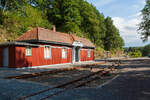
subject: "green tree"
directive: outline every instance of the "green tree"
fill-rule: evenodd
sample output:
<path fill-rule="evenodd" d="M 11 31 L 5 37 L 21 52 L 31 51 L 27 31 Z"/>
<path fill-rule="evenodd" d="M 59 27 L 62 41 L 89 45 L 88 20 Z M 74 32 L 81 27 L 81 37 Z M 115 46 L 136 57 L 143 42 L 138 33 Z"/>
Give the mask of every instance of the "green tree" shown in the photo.
<path fill-rule="evenodd" d="M 82 21 L 81 26 L 82 31 L 85 35 L 87 37 L 94 43 L 98 46 L 103 48 L 104 47 L 103 43 L 103 39 L 105 36 L 105 29 L 106 31 L 105 25 L 105 21 L 104 21 L 105 19 L 103 15 L 101 14 L 100 13 L 94 6 L 83 0 L 80 0 L 79 5 L 80 3 L 80 12 L 82 17 Z"/>
<path fill-rule="evenodd" d="M 11 40 L 15 39 L 18 35 L 20 35 L 30 29 L 34 27 L 38 27 L 51 28 L 51 24 L 48 21 L 45 16 L 43 16 L 41 12 L 37 9 L 33 7 L 27 3 L 27 4 L 22 7 L 24 8 L 19 8 L 16 10 L 6 10 L 5 13 L 1 14 L 3 15 L 3 20 L 1 21 L 2 23 L 2 28 L 6 30 L 6 33 L 4 34 L 7 34 L 7 39 Z"/>
<path fill-rule="evenodd" d="M 39 10 L 29 5 L 28 5 L 23 9 L 22 8 L 21 12 L 19 12 L 19 16 L 21 17 L 22 23 L 22 29 L 25 31 L 27 31 L 29 27 L 30 28 L 31 26 L 31 28 L 36 27 L 42 27 L 50 29 L 51 27 L 51 25 L 46 18 L 47 17 L 41 14 L 43 13 Z"/>
<path fill-rule="evenodd" d="M 109 17 L 108 16 L 105 20 L 106 28 L 107 29 L 106 32 L 106 36 L 104 40 L 105 50 L 109 50 L 108 51 L 115 49 L 120 49 L 124 46 L 124 42 L 122 38 L 121 38 L 118 30 L 113 24 L 113 22 L 111 18 Z"/>
<path fill-rule="evenodd" d="M 0 8 L 2 11 L 3 12 L 8 11 L 12 11 L 17 10 L 21 8 L 31 0 L 0 0 Z"/>
<path fill-rule="evenodd" d="M 89 39 L 97 46 L 95 47 L 101 48 L 106 50 L 117 49 L 115 50 L 122 48 L 123 44 L 123 39 L 120 37 L 119 32 L 113 24 L 111 18 L 107 18 L 105 19 L 104 15 L 97 10 L 92 4 L 90 4 L 85 0 L 0 0 L 0 36 L 10 40 L 12 40 L 18 36 L 25 32 L 31 28 L 36 27 L 51 28 L 52 24 L 56 26 L 58 31 L 69 33 L 73 33 L 79 36 L 88 38 Z"/>
<path fill-rule="evenodd" d="M 56 26 L 59 31 L 68 32 L 76 33 L 80 32 L 80 28 L 79 28 L 81 24 L 81 18 L 80 13 L 78 7 L 79 9 L 79 7 L 78 3 L 74 0 L 56 0 L 52 2 L 52 6 L 51 7 L 48 11 L 47 16 L 48 14 L 48 19 L 51 23 L 52 21 L 55 26 L 56 24 Z"/>
<path fill-rule="evenodd" d="M 139 33 L 143 36 L 141 37 L 143 41 L 147 41 L 149 36 L 150 36 L 150 0 L 146 0 L 146 4 L 142 11 L 141 10 L 142 14 L 142 21 L 139 26 Z"/>
<path fill-rule="evenodd" d="M 150 53 L 150 44 L 145 46 L 144 45 L 143 52 L 143 56 L 148 56 Z"/>

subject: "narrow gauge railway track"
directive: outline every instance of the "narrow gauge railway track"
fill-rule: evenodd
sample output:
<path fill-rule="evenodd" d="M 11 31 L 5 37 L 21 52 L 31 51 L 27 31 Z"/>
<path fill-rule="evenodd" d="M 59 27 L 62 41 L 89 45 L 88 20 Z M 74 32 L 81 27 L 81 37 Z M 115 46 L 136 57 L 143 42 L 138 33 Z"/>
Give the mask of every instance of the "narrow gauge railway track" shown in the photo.
<path fill-rule="evenodd" d="M 98 65 L 105 64 L 105 62 L 99 62 L 101 63 L 97 63 L 84 65 L 80 67 L 74 67 L 68 68 L 58 69 L 47 71 L 40 72 L 28 74 L 25 74 L 16 76 L 4 77 L 6 79 L 23 79 L 35 77 L 46 75 L 50 74 L 54 74 L 64 72 L 73 70 L 77 70 L 81 68 L 85 68 L 89 66 L 94 66 Z"/>
<path fill-rule="evenodd" d="M 108 71 L 103 70 L 105 69 L 101 70 L 103 69 L 100 70 L 96 72 L 94 72 L 88 75 L 80 77 L 80 78 L 74 80 L 60 85 L 50 88 L 37 92 L 29 95 L 25 96 L 22 97 L 17 99 L 18 100 L 24 100 L 31 97 L 41 94 L 46 92 L 51 91 L 58 88 L 62 88 L 62 89 L 57 91 L 54 93 L 50 94 L 45 97 L 38 99 L 41 100 L 45 100 L 52 97 L 64 92 L 68 90 L 80 87 L 85 85 L 86 84 L 95 80 L 102 77 L 104 75 L 110 72 Z"/>
<path fill-rule="evenodd" d="M 23 79 L 35 77 L 46 75 L 59 73 L 73 70 L 77 70 L 81 68 L 82 67 L 73 67 L 71 68 L 66 68 L 53 70 L 40 72 L 28 74 L 26 74 L 15 76 L 5 77 L 5 79 Z"/>

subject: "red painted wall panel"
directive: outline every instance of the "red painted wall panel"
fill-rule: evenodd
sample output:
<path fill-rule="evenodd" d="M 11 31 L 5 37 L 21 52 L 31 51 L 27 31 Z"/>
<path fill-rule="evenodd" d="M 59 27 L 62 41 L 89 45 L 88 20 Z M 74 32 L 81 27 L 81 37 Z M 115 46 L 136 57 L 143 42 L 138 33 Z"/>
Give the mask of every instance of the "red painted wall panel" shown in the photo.
<path fill-rule="evenodd" d="M 72 63 L 72 49 L 67 49 L 67 58 L 65 59 L 62 58 L 62 48 L 51 48 L 51 58 L 49 59 L 45 59 L 44 56 L 44 48 L 42 47 L 33 47 L 32 50 L 32 56 L 28 56 L 24 55 L 26 54 L 26 47 L 20 47 L 10 46 L 9 49 L 9 67 L 13 68 L 14 67 L 24 67 L 37 66 L 48 65 L 55 64 L 68 63 Z M 87 61 L 94 60 L 94 49 L 91 49 L 91 54 L 90 52 L 91 56 L 89 58 L 88 56 L 88 52 L 87 50 L 89 49 L 81 49 L 80 54 L 80 58 L 81 56 L 80 60 L 83 61 Z M 2 67 L 2 51 L 4 47 L 1 47 L 0 50 L 0 67 Z M 56 47 L 61 47 L 59 46 L 58 46 Z"/>
<path fill-rule="evenodd" d="M 9 48 L 9 67 L 11 68 L 15 67 L 15 46 L 9 46 L 8 50 Z"/>
<path fill-rule="evenodd" d="M 83 61 L 87 61 L 94 60 L 94 49 L 91 49 L 90 52 L 90 57 L 88 57 L 88 49 L 81 49 L 80 54 L 80 60 Z"/>
<path fill-rule="evenodd" d="M 44 56 L 44 48 L 42 47 L 32 47 L 32 56 L 28 56 L 24 55 L 26 54 L 26 47 L 16 47 L 16 59 L 15 64 L 16 62 L 16 67 L 23 67 L 38 66 L 47 65 L 56 64 L 67 63 L 71 63 L 72 61 L 72 49 L 68 49 L 67 47 L 67 57 L 66 59 L 62 59 L 62 55 L 61 52 L 62 52 L 61 48 L 51 48 L 51 58 L 49 59 L 45 59 Z"/>

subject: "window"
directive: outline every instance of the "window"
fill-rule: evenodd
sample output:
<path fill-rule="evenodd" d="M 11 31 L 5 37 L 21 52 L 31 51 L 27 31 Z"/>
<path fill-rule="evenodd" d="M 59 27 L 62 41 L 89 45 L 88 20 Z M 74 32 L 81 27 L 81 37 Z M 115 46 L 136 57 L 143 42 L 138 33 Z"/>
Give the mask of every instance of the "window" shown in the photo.
<path fill-rule="evenodd" d="M 51 48 L 49 46 L 45 46 L 44 51 L 44 58 L 47 59 L 51 58 Z"/>
<path fill-rule="evenodd" d="M 92 56 L 91 55 L 90 51 L 91 52 L 92 51 L 88 50 L 88 57 Z"/>
<path fill-rule="evenodd" d="M 62 58 L 67 58 L 67 49 L 66 48 L 62 48 Z"/>
<path fill-rule="evenodd" d="M 26 56 L 32 56 L 32 48 L 30 47 L 26 47 Z"/>

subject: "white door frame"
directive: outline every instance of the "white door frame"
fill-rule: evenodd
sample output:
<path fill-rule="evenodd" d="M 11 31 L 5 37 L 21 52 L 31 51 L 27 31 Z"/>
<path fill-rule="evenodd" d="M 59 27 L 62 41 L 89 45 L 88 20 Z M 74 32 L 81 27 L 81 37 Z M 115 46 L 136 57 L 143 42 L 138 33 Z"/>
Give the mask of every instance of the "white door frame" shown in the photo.
<path fill-rule="evenodd" d="M 80 51 L 83 46 L 83 43 L 82 42 L 74 41 L 72 45 L 74 46 L 72 49 L 72 63 L 75 63 L 76 61 L 76 48 L 78 47 L 79 48 L 77 52 L 78 52 L 78 57 L 79 61 L 77 62 L 80 62 Z"/>
<path fill-rule="evenodd" d="M 73 47 L 72 50 L 72 63 L 75 63 L 75 48 L 77 47 Z"/>
<path fill-rule="evenodd" d="M 80 53 L 81 47 L 77 46 L 74 46 L 72 50 L 72 63 L 75 63 L 76 61 L 76 52 L 78 52 L 78 62 L 80 62 Z M 76 48 L 78 48 L 78 51 L 76 51 Z"/>

